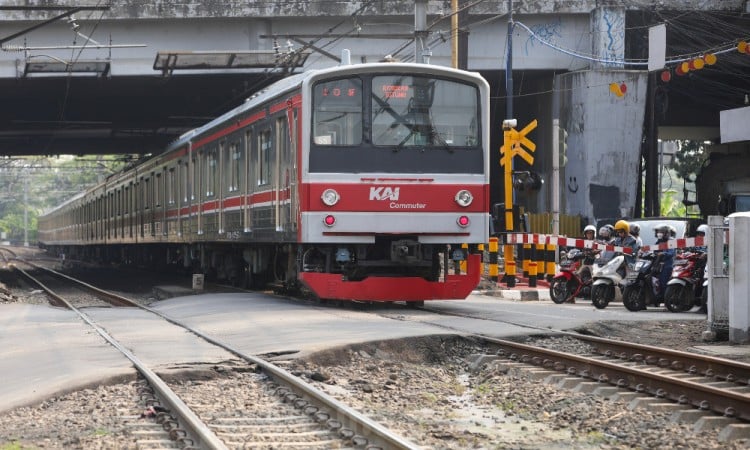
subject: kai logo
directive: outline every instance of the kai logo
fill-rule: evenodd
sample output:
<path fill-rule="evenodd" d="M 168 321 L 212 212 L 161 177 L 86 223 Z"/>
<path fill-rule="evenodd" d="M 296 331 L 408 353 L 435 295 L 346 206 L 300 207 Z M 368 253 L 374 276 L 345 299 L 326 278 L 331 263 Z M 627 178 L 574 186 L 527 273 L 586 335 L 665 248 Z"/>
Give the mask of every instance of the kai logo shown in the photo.
<path fill-rule="evenodd" d="M 394 188 L 390 187 L 370 187 L 369 200 L 377 200 L 384 201 L 382 200 L 398 201 L 400 188 L 398 187 Z"/>

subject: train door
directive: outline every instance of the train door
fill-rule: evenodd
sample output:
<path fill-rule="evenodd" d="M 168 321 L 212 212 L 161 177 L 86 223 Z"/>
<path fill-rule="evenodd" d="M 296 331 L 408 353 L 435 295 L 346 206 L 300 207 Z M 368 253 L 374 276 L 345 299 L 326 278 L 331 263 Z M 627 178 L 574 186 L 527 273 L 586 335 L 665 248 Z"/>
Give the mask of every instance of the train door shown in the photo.
<path fill-rule="evenodd" d="M 179 184 L 177 196 L 178 201 L 177 204 L 177 236 L 182 238 L 184 231 L 184 222 L 183 211 L 186 207 L 189 212 L 189 165 L 188 160 L 180 160 L 178 163 L 178 172 Z"/>
<path fill-rule="evenodd" d="M 259 132 L 258 141 L 257 174 L 257 195 L 254 197 L 260 200 L 254 203 L 254 228 L 272 228 L 274 224 L 273 211 L 275 202 L 273 196 L 273 161 L 275 161 L 273 142 L 273 137 L 271 128 L 267 128 Z"/>
<path fill-rule="evenodd" d="M 255 179 L 253 170 L 251 171 L 253 155 L 252 149 L 253 137 L 252 131 L 246 131 L 244 138 L 244 161 L 242 197 L 243 232 L 248 233 L 252 231 L 252 211 L 250 201 L 250 197 L 252 193 Z"/>
<path fill-rule="evenodd" d="M 299 211 L 298 196 L 297 164 L 298 144 L 298 109 L 294 108 L 288 108 L 289 128 L 289 138 L 290 142 L 289 149 L 288 161 L 285 166 L 289 180 L 289 203 L 288 207 L 289 227 L 289 231 L 297 231 L 297 220 Z"/>
<path fill-rule="evenodd" d="M 204 191 L 205 197 L 203 201 L 204 208 L 202 220 L 204 233 L 209 233 L 214 239 L 219 229 L 220 207 L 219 196 L 217 193 L 217 174 L 218 170 L 217 165 L 218 158 L 216 148 L 205 151 L 205 171 L 204 175 L 205 189 Z"/>
<path fill-rule="evenodd" d="M 216 196 L 216 201 L 217 231 L 219 235 L 223 235 L 226 230 L 226 222 L 225 207 L 224 203 L 226 198 L 225 189 L 226 183 L 223 183 L 226 174 L 225 167 L 227 160 L 225 153 L 227 149 L 226 141 L 220 141 L 218 148 L 218 155 L 214 152 L 214 167 L 213 171 L 215 176 L 214 181 L 214 192 Z"/>
<path fill-rule="evenodd" d="M 193 157 L 192 161 L 193 169 L 193 188 L 191 192 L 192 196 L 192 203 L 195 207 L 194 229 L 193 234 L 199 236 L 203 234 L 202 221 L 202 196 L 203 189 L 201 180 L 202 152 L 197 152 Z"/>
<path fill-rule="evenodd" d="M 275 124 L 275 140 L 274 138 L 275 147 L 274 151 L 275 155 L 273 171 L 273 185 L 274 193 L 273 197 L 274 203 L 274 220 L 275 230 L 279 232 L 283 231 L 285 222 L 283 217 L 282 204 L 282 199 L 281 194 L 284 182 L 282 179 L 282 165 L 288 152 L 288 126 L 285 118 L 278 118 Z"/>

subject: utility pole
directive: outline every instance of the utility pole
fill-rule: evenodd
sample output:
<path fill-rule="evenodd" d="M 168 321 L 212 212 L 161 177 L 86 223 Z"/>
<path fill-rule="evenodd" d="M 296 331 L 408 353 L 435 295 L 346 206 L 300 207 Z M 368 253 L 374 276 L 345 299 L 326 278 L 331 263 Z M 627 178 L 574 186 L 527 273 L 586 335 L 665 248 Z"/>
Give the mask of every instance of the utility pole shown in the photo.
<path fill-rule="evenodd" d="M 24 243 L 24 247 L 29 247 L 28 236 L 28 171 L 24 175 Z"/>
<path fill-rule="evenodd" d="M 513 119 L 513 81 L 512 66 L 513 53 L 512 36 L 514 27 L 513 18 L 513 0 L 508 0 L 508 13 L 507 34 L 506 57 L 506 120 L 510 120 Z"/>
<path fill-rule="evenodd" d="M 451 38 L 452 36 L 451 45 L 451 68 L 459 68 L 458 59 L 459 56 L 458 51 L 459 47 L 458 42 L 458 35 L 459 31 L 458 27 L 459 23 L 458 12 L 458 0 L 451 0 L 451 9 L 452 13 L 451 20 Z"/>
<path fill-rule="evenodd" d="M 431 51 L 425 46 L 426 37 L 428 36 L 427 25 L 427 6 L 428 0 L 415 0 L 415 61 L 426 64 L 429 64 L 429 59 L 431 55 Z"/>

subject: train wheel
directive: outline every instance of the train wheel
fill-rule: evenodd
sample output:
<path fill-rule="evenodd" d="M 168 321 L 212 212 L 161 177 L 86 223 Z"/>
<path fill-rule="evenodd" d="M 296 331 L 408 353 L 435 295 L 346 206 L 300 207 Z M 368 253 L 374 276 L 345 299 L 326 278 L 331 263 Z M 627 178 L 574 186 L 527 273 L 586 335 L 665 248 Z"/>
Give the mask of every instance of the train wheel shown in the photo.
<path fill-rule="evenodd" d="M 606 308 L 611 298 L 609 294 L 614 288 L 613 286 L 603 285 L 596 285 L 592 287 L 592 291 L 591 296 L 593 305 L 598 309 L 602 309 Z"/>

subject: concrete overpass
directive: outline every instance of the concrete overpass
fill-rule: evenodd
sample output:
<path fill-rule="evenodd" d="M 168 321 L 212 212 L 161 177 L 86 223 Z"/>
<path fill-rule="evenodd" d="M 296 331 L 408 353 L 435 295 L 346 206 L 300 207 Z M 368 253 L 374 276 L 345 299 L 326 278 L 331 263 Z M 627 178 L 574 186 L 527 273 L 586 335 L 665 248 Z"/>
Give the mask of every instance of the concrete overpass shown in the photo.
<path fill-rule="evenodd" d="M 416 48 L 429 53 L 431 64 L 451 65 L 451 1 L 426 1 L 427 29 L 414 40 L 415 2 L 300 0 L 282 2 L 226 0 L 111 0 L 104 8 L 100 1 L 86 0 L 54 3 L 26 0 L 0 1 L 0 93 L 0 154 L 157 153 L 169 140 L 238 104 L 255 91 L 291 71 L 329 66 L 344 48 L 351 49 L 354 61 L 376 61 L 388 54 L 413 61 Z M 718 110 L 741 106 L 750 87 L 744 77 L 750 56 L 728 50 L 739 40 L 750 37 L 746 0 L 627 0 L 620 2 L 549 0 L 535 1 L 459 0 L 461 66 L 481 72 L 493 86 L 493 105 L 498 126 L 493 147 L 499 148 L 508 95 L 505 86 L 509 2 L 513 4 L 513 113 L 522 125 L 537 117 L 541 125 L 533 137 L 540 149 L 533 169 L 549 176 L 552 172 L 553 118 L 568 132 L 568 164 L 560 173 L 564 188 L 562 210 L 594 218 L 631 213 L 637 197 L 632 175 L 638 171 L 647 105 L 655 104 L 653 124 L 675 136 L 689 137 L 685 130 L 701 129 L 701 137 L 718 136 Z M 654 75 L 650 84 L 643 64 L 648 55 L 647 26 L 667 22 L 667 59 L 674 61 L 719 50 L 718 64 L 662 84 Z M 553 193 L 548 182 L 541 192 L 520 196 L 519 201 L 530 209 L 549 210 Z M 609 87 L 626 85 L 626 93 L 620 97 Z M 595 211 L 593 205 L 605 204 L 606 210 Z"/>

